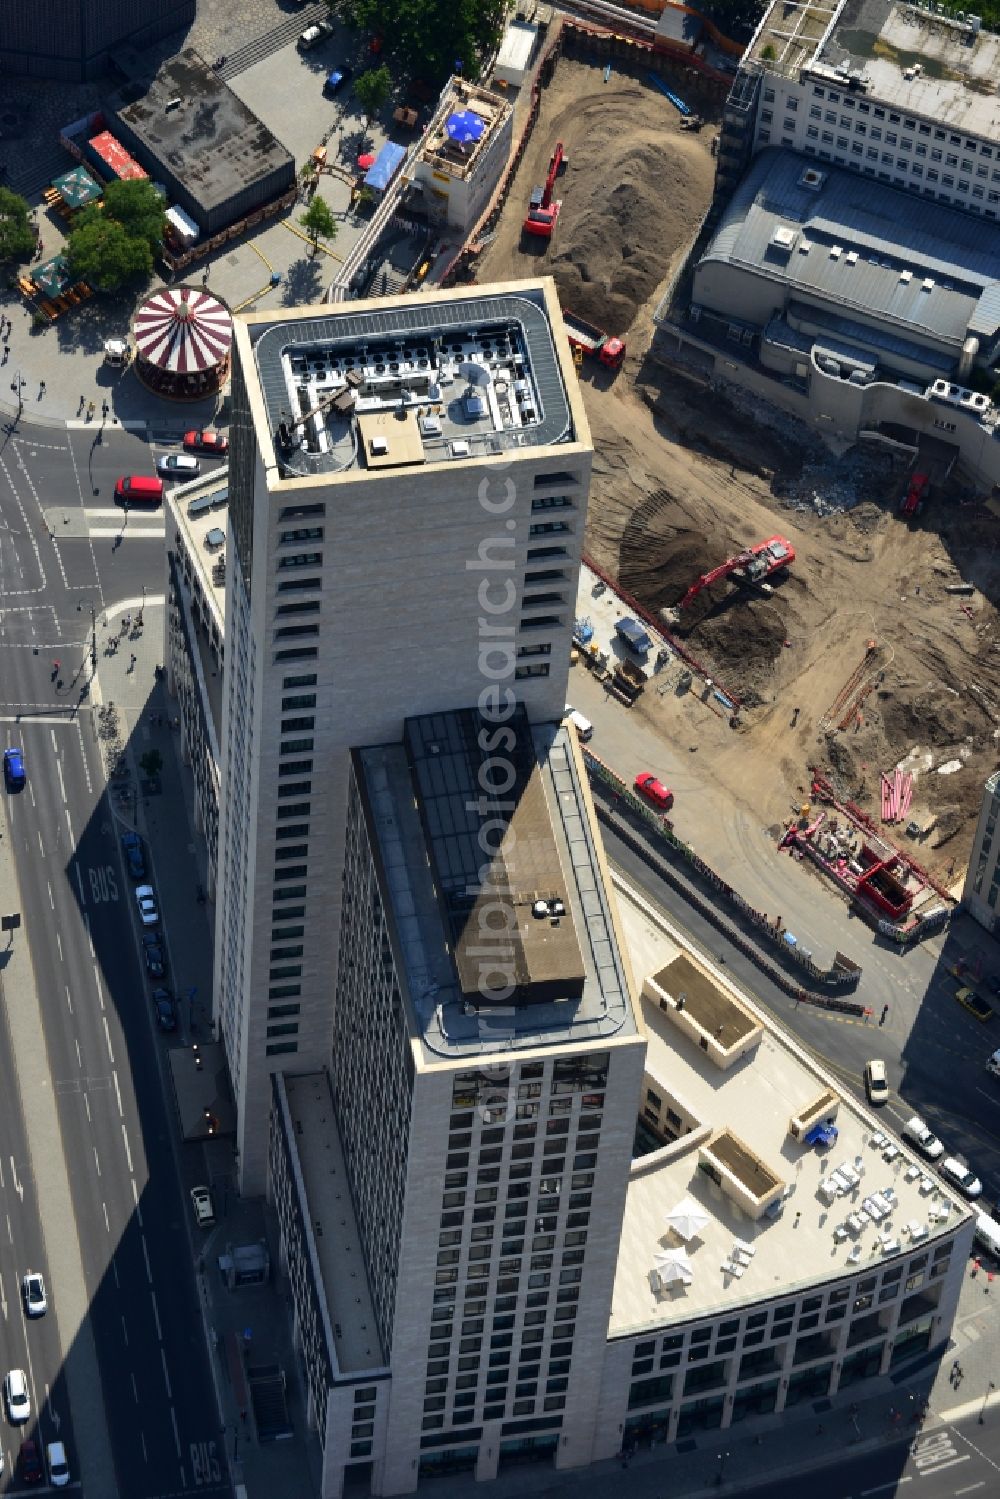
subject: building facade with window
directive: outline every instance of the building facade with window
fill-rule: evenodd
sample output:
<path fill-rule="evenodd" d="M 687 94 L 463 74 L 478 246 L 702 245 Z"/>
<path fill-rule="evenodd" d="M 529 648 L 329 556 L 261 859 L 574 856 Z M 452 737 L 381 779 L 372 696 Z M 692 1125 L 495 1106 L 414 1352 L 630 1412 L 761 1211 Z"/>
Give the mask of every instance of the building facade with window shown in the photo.
<path fill-rule="evenodd" d="M 962 900 L 964 907 L 990 932 L 996 929 L 1000 896 L 1000 841 L 997 837 L 997 825 L 1000 812 L 1000 771 L 996 771 L 987 779 L 967 871 Z"/>
<path fill-rule="evenodd" d="M 1000 217 L 1000 115 L 991 83 L 1000 71 L 1000 37 L 985 30 L 976 15 L 946 16 L 895 0 L 808 0 L 790 13 L 781 0 L 773 0 L 747 48 L 725 107 L 718 156 L 717 198 L 726 198 L 754 154 L 767 146 L 784 146 L 881 182 L 995 221 Z"/>
<path fill-rule="evenodd" d="M 468 707 L 486 696 L 523 702 L 532 722 L 557 722 L 563 711 L 591 464 L 590 440 L 552 282 L 361 302 L 239 318 L 235 334 L 226 570 L 226 664 L 222 730 L 215 1003 L 237 1100 L 243 1189 L 263 1187 L 272 1071 L 328 1066 L 332 1046 L 350 775 L 349 750 L 397 738 L 408 714 Z"/>
<path fill-rule="evenodd" d="M 4 7 L 3 27 L 0 33 L 0 67 L 5 74 L 76 81 L 97 77 L 107 68 L 109 53 L 125 45 L 140 50 L 192 24 L 195 18 L 196 0 L 68 0 L 58 8 L 57 18 L 51 8 L 28 0 L 8 0 Z"/>

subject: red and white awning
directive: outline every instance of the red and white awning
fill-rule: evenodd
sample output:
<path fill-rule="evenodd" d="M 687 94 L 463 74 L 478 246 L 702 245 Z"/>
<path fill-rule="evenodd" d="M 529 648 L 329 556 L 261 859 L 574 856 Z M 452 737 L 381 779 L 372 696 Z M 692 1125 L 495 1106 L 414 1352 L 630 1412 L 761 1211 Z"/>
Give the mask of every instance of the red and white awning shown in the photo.
<path fill-rule="evenodd" d="M 133 335 L 138 356 L 161 370 L 177 374 L 196 373 L 214 368 L 228 357 L 233 335 L 232 315 L 217 297 L 200 288 L 182 286 L 155 292 L 141 303 L 133 318 Z"/>

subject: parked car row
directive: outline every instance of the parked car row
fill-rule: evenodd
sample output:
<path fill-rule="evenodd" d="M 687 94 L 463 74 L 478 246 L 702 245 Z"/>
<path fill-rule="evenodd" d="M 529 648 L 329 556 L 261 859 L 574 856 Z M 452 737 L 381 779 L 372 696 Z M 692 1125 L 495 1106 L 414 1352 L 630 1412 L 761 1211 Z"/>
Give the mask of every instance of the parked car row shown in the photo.
<path fill-rule="evenodd" d="M 913 1145 L 928 1160 L 934 1163 L 936 1169 L 951 1186 L 955 1187 L 971 1201 L 982 1194 L 982 1182 L 964 1161 L 957 1157 L 946 1155 L 944 1145 L 919 1116 L 915 1115 L 905 1122 L 900 1131 L 901 1137 Z M 880 1105 L 887 1102 L 890 1094 L 885 1063 L 879 1059 L 873 1059 L 866 1064 L 863 1075 L 865 1090 L 870 1103 Z"/>
<path fill-rule="evenodd" d="M 141 926 L 141 939 L 143 959 L 147 973 L 152 983 L 150 997 L 157 1026 L 165 1032 L 173 1032 L 178 1027 L 174 996 L 163 982 L 167 976 L 168 958 L 166 946 L 160 927 L 160 914 L 154 887 L 147 882 L 147 865 L 143 840 L 135 831 L 129 831 L 121 834 L 120 841 L 128 874 L 135 883 L 135 895 Z"/>

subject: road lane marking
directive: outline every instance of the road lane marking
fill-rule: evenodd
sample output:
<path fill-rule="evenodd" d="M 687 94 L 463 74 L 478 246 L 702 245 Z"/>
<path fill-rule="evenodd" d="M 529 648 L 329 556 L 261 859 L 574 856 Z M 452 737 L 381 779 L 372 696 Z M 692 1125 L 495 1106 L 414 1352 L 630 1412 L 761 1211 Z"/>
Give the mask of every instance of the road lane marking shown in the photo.
<path fill-rule="evenodd" d="M 111 1262 L 112 1269 L 114 1277 L 116 1289 L 120 1289 L 120 1281 L 117 1266 L 116 1258 L 113 1255 Z"/>
<path fill-rule="evenodd" d="M 57 930 L 56 935 L 56 939 L 60 960 L 63 961 L 63 952 L 60 934 Z"/>
<path fill-rule="evenodd" d="M 895 1490 L 900 1483 L 911 1481 L 911 1477 L 903 1477 L 897 1480 L 879 1485 L 868 1489 L 861 1492 L 861 1499 L 868 1499 L 868 1496 L 889 1490 Z"/>
<path fill-rule="evenodd" d="M 1 1305 L 4 1318 L 6 1319 L 8 1314 L 8 1304 L 3 1283 L 2 1275 L 0 1275 L 0 1307 Z"/>
<path fill-rule="evenodd" d="M 89 1095 L 84 1091 L 84 1098 L 85 1108 L 87 1115 L 88 1123 L 92 1123 L 92 1118 L 89 1101 Z"/>
<path fill-rule="evenodd" d="M 125 1320 L 124 1315 L 121 1319 L 123 1336 L 124 1341 L 127 1346 L 129 1342 L 128 1333 L 126 1320 Z"/>
<path fill-rule="evenodd" d="M 158 1340 L 162 1342 L 162 1329 L 160 1320 L 156 1295 L 154 1290 L 151 1294 L 151 1298 Z"/>
<path fill-rule="evenodd" d="M 152 1285 L 153 1280 L 147 1245 L 144 1236 L 141 1239 L 143 1254 L 146 1268 L 148 1282 Z"/>
<path fill-rule="evenodd" d="M 126 1127 L 123 1122 L 122 1127 L 122 1135 L 130 1174 L 133 1174 L 133 1165 Z"/>
<path fill-rule="evenodd" d="M 11 1221 L 8 1213 L 6 1219 L 9 1243 L 13 1245 L 13 1237 Z"/>
<path fill-rule="evenodd" d="M 18 1195 L 20 1201 L 23 1205 L 24 1189 L 18 1177 L 15 1161 L 12 1154 L 10 1158 L 12 1181 L 13 1186 Z"/>
<path fill-rule="evenodd" d="M 171 1404 L 170 1412 L 173 1428 L 178 1459 L 182 1459 L 182 1452 L 178 1429 L 176 1414 L 173 1406 Z"/>
<path fill-rule="evenodd" d="M 79 1039 L 75 1038 L 75 1042 L 78 1064 L 82 1071 L 82 1059 Z"/>
<path fill-rule="evenodd" d="M 75 847 L 76 841 L 68 807 L 64 813 L 70 837 L 71 847 Z"/>
<path fill-rule="evenodd" d="M 106 1013 L 103 1018 L 103 1023 L 109 1057 L 110 1061 L 114 1065 L 114 1058 Z"/>
<path fill-rule="evenodd" d="M 102 1209 L 107 1232 L 110 1234 L 110 1222 L 106 1202 L 102 1200 Z"/>
<path fill-rule="evenodd" d="M 172 1390 L 169 1375 L 165 1351 L 161 1345 L 161 1359 L 164 1377 L 168 1397 L 172 1402 Z"/>
<path fill-rule="evenodd" d="M 131 1180 L 131 1186 L 135 1210 L 140 1228 L 142 1228 L 143 1223 L 137 1187 L 134 1177 Z"/>
<path fill-rule="evenodd" d="M 91 1148 L 93 1148 L 96 1169 L 99 1177 L 102 1175 L 101 1171 L 98 1151 L 96 1145 Z"/>
<path fill-rule="evenodd" d="M 29 796 L 31 803 L 33 808 L 36 807 L 36 803 L 32 784 L 29 782 L 28 786 Z"/>
<path fill-rule="evenodd" d="M 120 1116 L 123 1120 L 124 1114 L 121 1094 L 117 1076 L 117 1072 L 113 1070 L 112 1074 L 117 1100 Z"/>
<path fill-rule="evenodd" d="M 77 862 L 74 866 L 79 893 L 81 906 L 86 906 L 86 898 L 79 864 Z"/>
<path fill-rule="evenodd" d="M 66 793 L 61 762 L 57 756 L 56 761 L 57 774 L 64 805 L 67 801 Z M 50 731 L 53 741 L 53 749 L 56 750 L 54 731 Z"/>
<path fill-rule="evenodd" d="M 97 966 L 95 961 L 94 970 L 95 982 L 99 1000 L 100 1007 L 103 1013 L 105 1009 L 105 1004 L 104 995 Z"/>
<path fill-rule="evenodd" d="M 977 1483 L 967 1486 L 955 1491 L 956 1496 L 960 1496 L 974 1491 L 985 1486 L 986 1480 L 982 1480 Z"/>
<path fill-rule="evenodd" d="M 148 1455 L 144 1433 L 140 1430 L 140 1438 L 144 1459 L 148 1464 Z"/>
<path fill-rule="evenodd" d="M 970 1460 L 970 1453 L 952 1458 L 951 1460 L 939 1463 L 929 1461 L 923 1465 L 927 1474 L 935 1474 L 957 1464 Z M 922 1471 L 921 1476 L 925 1476 Z M 918 1467 L 922 1466 L 918 1463 Z"/>
<path fill-rule="evenodd" d="M 50 906 L 53 911 L 55 910 L 54 898 L 51 883 L 47 881 L 47 888 L 50 901 Z"/>
<path fill-rule="evenodd" d="M 38 845 L 43 858 L 44 858 L 45 854 L 44 846 L 40 830 L 36 830 Z"/>
<path fill-rule="evenodd" d="M 139 1405 L 139 1394 L 134 1372 L 131 1375 L 131 1379 L 135 1403 Z"/>
<path fill-rule="evenodd" d="M 94 946 L 89 918 L 89 915 L 85 915 L 85 924 L 87 932 L 88 941 L 91 957 L 96 961 L 96 954 Z"/>
<path fill-rule="evenodd" d="M 73 1014 L 73 1007 L 71 995 L 68 985 L 64 985 L 67 1003 L 70 1014 Z"/>

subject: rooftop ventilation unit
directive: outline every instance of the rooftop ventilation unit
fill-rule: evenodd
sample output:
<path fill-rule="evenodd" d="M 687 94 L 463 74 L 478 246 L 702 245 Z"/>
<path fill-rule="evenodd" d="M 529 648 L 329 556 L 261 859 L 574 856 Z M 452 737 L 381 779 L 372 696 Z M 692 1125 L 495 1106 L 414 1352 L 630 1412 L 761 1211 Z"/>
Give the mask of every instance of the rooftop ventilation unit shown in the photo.
<path fill-rule="evenodd" d="M 815 168 L 809 167 L 802 172 L 798 180 L 798 186 L 818 192 L 826 180 L 826 173 Z"/>
<path fill-rule="evenodd" d="M 853 266 L 857 264 L 859 257 L 857 251 L 851 251 L 845 256 L 846 264 Z"/>
<path fill-rule="evenodd" d="M 935 285 L 933 278 L 925 278 L 922 282 L 922 290 L 929 293 Z"/>
<path fill-rule="evenodd" d="M 796 232 L 792 229 L 785 225 L 779 225 L 774 228 L 770 241 L 770 247 L 778 256 L 785 256 L 789 255 L 796 241 Z"/>
<path fill-rule="evenodd" d="M 842 247 L 836 244 L 830 246 L 829 257 L 831 260 L 838 261 L 841 257 L 843 253 Z"/>
<path fill-rule="evenodd" d="M 908 285 L 912 280 L 913 275 L 912 271 L 907 269 L 902 271 L 899 276 L 899 283 Z"/>

